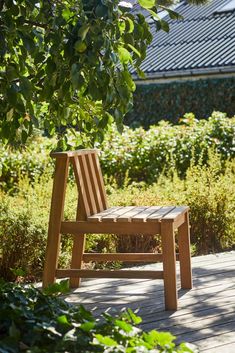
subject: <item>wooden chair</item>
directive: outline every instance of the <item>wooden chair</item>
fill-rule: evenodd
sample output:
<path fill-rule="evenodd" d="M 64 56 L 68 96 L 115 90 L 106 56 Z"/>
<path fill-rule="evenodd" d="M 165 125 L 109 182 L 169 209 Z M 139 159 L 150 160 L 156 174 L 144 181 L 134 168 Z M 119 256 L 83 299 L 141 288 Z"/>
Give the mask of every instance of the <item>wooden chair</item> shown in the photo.
<path fill-rule="evenodd" d="M 79 150 L 77 151 L 52 153 L 51 156 L 56 158 L 56 164 L 52 197 L 47 246 L 43 280 L 44 287 L 54 282 L 56 278 L 70 277 L 70 287 L 77 287 L 80 283 L 80 278 L 139 278 L 164 279 L 165 306 L 166 310 L 177 310 L 176 256 L 180 259 L 181 288 L 192 289 L 192 283 L 188 211 L 188 206 L 174 207 L 162 207 L 158 206 L 150 207 L 108 207 L 102 174 L 100 169 L 97 150 Z M 87 233 L 128 234 L 161 234 L 162 254 L 146 253 L 84 253 L 85 237 Z M 154 262 L 163 260 L 163 271 L 143 270 L 94 270 L 82 269 L 82 263 L 92 261 L 129 261 Z M 69 165 L 70 161 L 72 163 L 78 190 L 77 220 L 64 222 L 63 217 L 65 194 Z M 71 265 L 71 269 L 57 269 L 60 243 L 60 237 L 62 233 L 74 235 Z M 179 256 L 175 250 L 175 232 L 178 228 L 178 240 Z"/>

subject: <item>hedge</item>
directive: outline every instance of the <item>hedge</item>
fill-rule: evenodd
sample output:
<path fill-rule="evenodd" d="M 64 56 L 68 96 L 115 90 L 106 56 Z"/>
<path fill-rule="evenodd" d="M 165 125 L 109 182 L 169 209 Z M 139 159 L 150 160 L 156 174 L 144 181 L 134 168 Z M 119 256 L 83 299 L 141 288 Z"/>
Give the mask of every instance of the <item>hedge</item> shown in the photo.
<path fill-rule="evenodd" d="M 203 79 L 187 81 L 182 81 L 157 84 L 159 83 L 138 85 L 134 97 L 134 104 L 133 109 L 126 117 L 124 121 L 126 125 L 134 127 L 139 126 L 146 128 L 164 119 L 175 124 L 186 112 L 193 112 L 198 119 L 203 118 L 208 118 L 214 110 L 226 112 L 232 117 L 235 113 L 235 77 L 229 77 L 225 78 Z"/>

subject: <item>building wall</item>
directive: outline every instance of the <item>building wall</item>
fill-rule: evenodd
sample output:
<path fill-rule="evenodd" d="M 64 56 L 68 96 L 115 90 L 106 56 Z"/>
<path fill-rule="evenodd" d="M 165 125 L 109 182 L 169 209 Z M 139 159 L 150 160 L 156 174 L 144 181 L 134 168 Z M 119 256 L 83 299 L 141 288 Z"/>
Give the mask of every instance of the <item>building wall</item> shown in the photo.
<path fill-rule="evenodd" d="M 164 83 L 154 83 L 142 85 L 138 85 L 134 97 L 134 104 L 133 109 L 125 118 L 124 123 L 133 126 L 142 126 L 146 128 L 164 119 L 175 123 L 186 113 L 193 112 L 198 119 L 209 117 L 214 110 L 224 112 L 229 116 L 235 116 L 235 76 L 221 78 L 206 78 L 188 81 L 179 81 Z"/>

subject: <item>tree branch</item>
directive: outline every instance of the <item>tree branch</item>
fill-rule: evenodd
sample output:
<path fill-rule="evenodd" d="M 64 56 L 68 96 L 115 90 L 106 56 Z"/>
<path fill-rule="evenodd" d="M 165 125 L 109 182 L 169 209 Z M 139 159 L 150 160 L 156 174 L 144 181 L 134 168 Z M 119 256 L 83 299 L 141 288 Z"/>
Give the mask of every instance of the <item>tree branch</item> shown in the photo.
<path fill-rule="evenodd" d="M 48 25 L 46 24 L 41 23 L 34 21 L 28 20 L 23 21 L 27 24 L 38 27 L 46 29 L 48 28 Z"/>

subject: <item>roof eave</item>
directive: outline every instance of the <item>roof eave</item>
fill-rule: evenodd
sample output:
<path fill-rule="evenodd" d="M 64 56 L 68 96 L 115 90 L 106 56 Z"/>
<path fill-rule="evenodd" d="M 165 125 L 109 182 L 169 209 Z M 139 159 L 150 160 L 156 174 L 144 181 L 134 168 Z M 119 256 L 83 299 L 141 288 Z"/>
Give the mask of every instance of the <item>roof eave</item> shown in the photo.
<path fill-rule="evenodd" d="M 145 78 L 143 79 L 139 78 L 136 74 L 133 74 L 133 78 L 136 82 L 140 83 L 146 81 L 144 80 L 171 79 L 190 78 L 198 76 L 207 76 L 222 75 L 231 73 L 235 73 L 235 65 L 231 65 L 231 66 L 222 67 L 204 68 L 198 69 L 181 70 L 171 71 L 167 71 L 155 72 L 145 73 Z"/>

